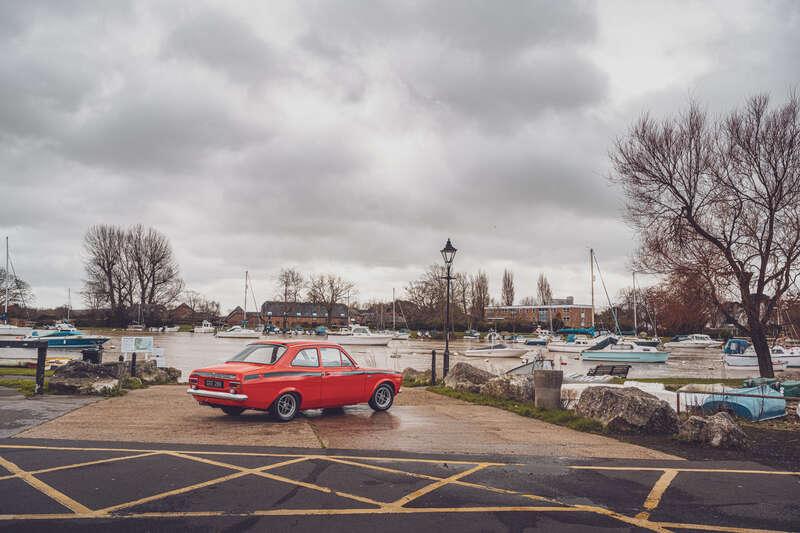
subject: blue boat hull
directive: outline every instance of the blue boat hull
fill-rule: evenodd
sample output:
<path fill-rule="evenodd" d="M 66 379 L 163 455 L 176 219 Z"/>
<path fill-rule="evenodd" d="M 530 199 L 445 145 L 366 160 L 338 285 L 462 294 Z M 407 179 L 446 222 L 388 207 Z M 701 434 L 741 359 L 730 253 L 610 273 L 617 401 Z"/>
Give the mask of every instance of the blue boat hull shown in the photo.
<path fill-rule="evenodd" d="M 49 348 L 87 349 L 88 348 L 101 348 L 103 344 L 109 340 L 108 338 L 98 338 L 94 339 L 78 338 L 55 338 L 51 339 L 46 339 Z"/>
<path fill-rule="evenodd" d="M 665 363 L 670 355 L 666 352 L 651 352 L 631 353 L 604 351 L 585 351 L 581 353 L 581 359 L 587 361 L 600 361 L 638 363 Z"/>

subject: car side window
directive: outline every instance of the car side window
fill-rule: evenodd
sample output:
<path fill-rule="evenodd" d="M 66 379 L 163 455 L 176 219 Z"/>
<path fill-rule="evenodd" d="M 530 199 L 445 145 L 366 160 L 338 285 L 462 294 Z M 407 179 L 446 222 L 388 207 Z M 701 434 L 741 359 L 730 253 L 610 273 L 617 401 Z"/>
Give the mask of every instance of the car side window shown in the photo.
<path fill-rule="evenodd" d="M 299 351 L 292 361 L 291 366 L 308 367 L 315 367 L 319 366 L 319 362 L 317 354 L 317 350 L 314 348 L 307 348 Z"/>
<path fill-rule="evenodd" d="M 338 367 L 342 366 L 341 358 L 339 350 L 335 348 L 321 348 L 320 350 L 322 358 L 322 367 Z"/>
<path fill-rule="evenodd" d="M 354 366 L 354 364 L 344 352 L 340 352 L 341 358 L 341 363 L 343 367 L 350 367 Z"/>

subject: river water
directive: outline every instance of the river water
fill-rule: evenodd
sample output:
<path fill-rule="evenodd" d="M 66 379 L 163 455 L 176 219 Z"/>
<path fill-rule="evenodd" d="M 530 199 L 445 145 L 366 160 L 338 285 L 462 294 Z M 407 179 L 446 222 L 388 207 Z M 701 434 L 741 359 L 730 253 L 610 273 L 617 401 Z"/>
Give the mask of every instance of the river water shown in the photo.
<path fill-rule="evenodd" d="M 184 382 L 193 369 L 224 362 L 253 340 L 218 338 L 211 334 L 179 333 L 137 333 L 121 331 L 97 332 L 110 337 L 103 355 L 103 361 L 115 361 L 120 355 L 121 336 L 152 336 L 156 347 L 163 347 L 165 364 L 180 369 Z M 722 365 L 721 349 L 702 350 L 673 350 L 666 364 L 631 363 L 629 378 L 659 377 L 738 378 L 756 374 L 757 370 L 732 370 Z M 391 341 L 388 347 L 364 346 L 343 346 L 360 365 L 400 370 L 410 367 L 420 370 L 431 368 L 431 350 L 436 350 L 439 370 L 444 346 L 443 341 L 431 340 L 408 340 L 404 341 Z M 463 356 L 463 351 L 472 348 L 486 346 L 486 341 L 451 341 L 451 366 L 457 362 L 463 361 L 496 373 L 508 370 L 523 363 L 519 358 L 495 358 L 487 359 Z M 568 373 L 574 372 L 584 374 L 599 362 L 582 362 L 576 354 L 546 352 L 543 347 L 532 347 L 531 352 L 522 357 L 534 358 L 539 351 L 548 359 L 553 359 L 557 367 Z M 291 339 L 315 340 L 320 337 L 300 336 Z M 261 339 L 278 340 L 279 337 L 269 336 Z"/>

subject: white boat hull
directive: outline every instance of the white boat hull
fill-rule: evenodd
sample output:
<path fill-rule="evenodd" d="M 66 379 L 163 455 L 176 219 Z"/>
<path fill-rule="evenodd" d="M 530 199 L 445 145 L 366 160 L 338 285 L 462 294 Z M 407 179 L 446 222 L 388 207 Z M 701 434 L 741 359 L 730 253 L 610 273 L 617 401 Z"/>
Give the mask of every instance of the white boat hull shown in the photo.
<path fill-rule="evenodd" d="M 722 347 L 722 343 L 720 342 L 703 343 L 697 342 L 668 342 L 663 345 L 665 348 L 676 349 L 697 349 L 718 348 Z"/>
<path fill-rule="evenodd" d="M 755 369 L 759 368 L 757 356 L 735 355 L 724 355 L 724 361 L 726 366 L 740 368 Z M 782 355 L 772 357 L 773 370 L 782 370 L 789 366 L 800 366 L 800 357 L 796 356 L 791 356 L 787 357 Z M 788 363 L 790 359 L 792 363 Z"/>
<path fill-rule="evenodd" d="M 482 349 L 466 350 L 463 354 L 467 357 L 494 358 L 518 358 L 531 351 L 527 349 L 511 348 L 502 348 L 500 349 L 492 350 Z"/>
<path fill-rule="evenodd" d="M 194 333 L 214 333 L 215 329 L 216 328 L 210 327 L 195 327 L 193 330 Z"/>
<path fill-rule="evenodd" d="M 392 338 L 391 336 L 373 335 L 346 335 L 330 334 L 326 337 L 328 341 L 344 345 L 356 345 L 379 346 L 388 346 L 389 342 Z"/>
<path fill-rule="evenodd" d="M 0 324 L 0 337 L 23 337 L 31 335 L 33 331 L 33 328 L 21 327 L 10 325 Z"/>
<path fill-rule="evenodd" d="M 547 347 L 548 351 L 552 352 L 571 353 L 579 353 L 590 348 L 590 346 L 585 344 L 579 345 L 569 343 L 565 343 L 551 342 Z"/>

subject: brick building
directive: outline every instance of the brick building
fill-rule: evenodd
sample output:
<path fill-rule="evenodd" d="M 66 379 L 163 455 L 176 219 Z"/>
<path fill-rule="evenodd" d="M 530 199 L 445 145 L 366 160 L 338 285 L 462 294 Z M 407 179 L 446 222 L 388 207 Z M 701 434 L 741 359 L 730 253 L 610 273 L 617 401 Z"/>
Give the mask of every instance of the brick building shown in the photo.
<path fill-rule="evenodd" d="M 560 320 L 565 327 L 591 327 L 593 319 L 592 306 L 587 304 L 575 304 L 572 296 L 562 299 L 554 299 L 552 305 L 524 305 L 502 306 L 486 306 L 485 311 L 486 319 L 490 321 L 508 321 L 508 322 L 540 324 L 547 326 L 551 320 L 555 321 Z"/>
<path fill-rule="evenodd" d="M 263 323 L 272 324 L 280 328 L 284 328 L 284 314 L 285 312 L 286 327 L 290 329 L 297 325 L 307 328 L 323 325 L 342 326 L 347 325 L 347 306 L 343 304 L 336 304 L 329 318 L 326 305 L 300 302 L 265 301 L 261 307 L 261 318 Z"/>

